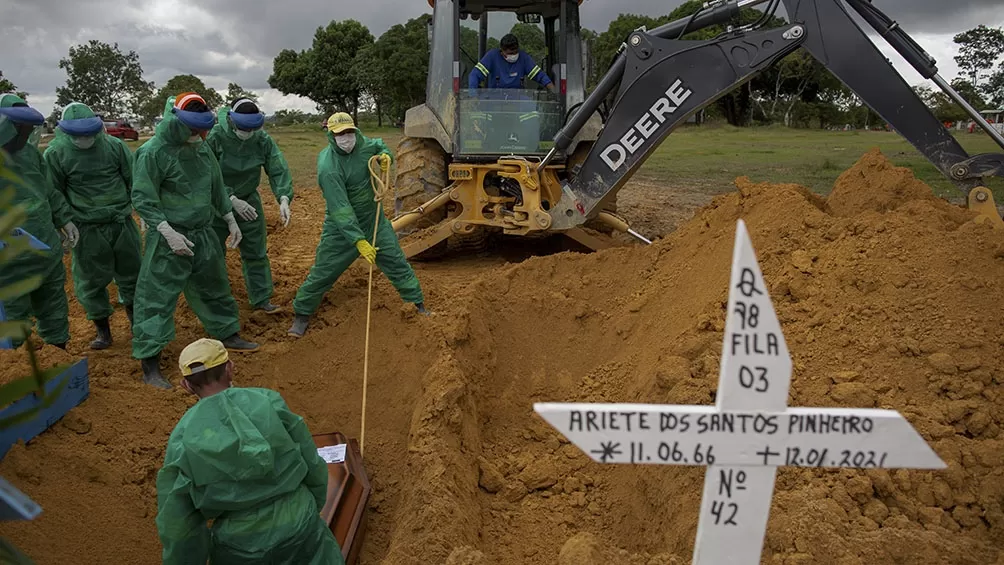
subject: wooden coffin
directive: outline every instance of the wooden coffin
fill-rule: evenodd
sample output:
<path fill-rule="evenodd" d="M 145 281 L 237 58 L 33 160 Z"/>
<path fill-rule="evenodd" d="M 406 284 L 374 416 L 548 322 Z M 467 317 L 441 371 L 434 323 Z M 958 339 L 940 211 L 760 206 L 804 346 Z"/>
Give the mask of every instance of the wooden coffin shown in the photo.
<path fill-rule="evenodd" d="M 365 538 L 366 524 L 366 513 L 371 487 L 363 465 L 362 458 L 357 439 L 348 440 L 341 432 L 312 435 L 318 448 L 346 444 L 344 463 L 328 463 L 329 476 L 327 501 L 320 514 L 328 524 L 340 546 L 346 565 L 355 565 L 358 561 Z"/>

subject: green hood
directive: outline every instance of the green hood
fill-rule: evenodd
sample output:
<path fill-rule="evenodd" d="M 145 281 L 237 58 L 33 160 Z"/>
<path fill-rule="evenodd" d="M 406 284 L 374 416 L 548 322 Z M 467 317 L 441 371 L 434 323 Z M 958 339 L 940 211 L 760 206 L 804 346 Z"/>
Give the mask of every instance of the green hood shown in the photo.
<path fill-rule="evenodd" d="M 61 120 L 70 120 L 92 118 L 96 116 L 92 110 L 86 105 L 78 102 L 73 102 L 63 109 L 61 116 Z M 72 136 L 65 132 L 59 127 L 55 127 L 53 139 L 48 143 L 49 147 L 57 147 L 65 145 L 69 147 L 75 147 L 72 140 Z M 106 133 L 103 130 L 96 135 L 95 145 L 99 144 Z"/>
<path fill-rule="evenodd" d="M 171 96 L 166 100 L 161 122 L 155 127 L 155 136 L 161 140 L 165 145 L 182 147 L 187 145 L 187 141 L 192 134 L 192 130 L 187 126 L 182 123 L 172 111 L 176 96 Z"/>
<path fill-rule="evenodd" d="M 17 135 L 17 131 L 14 125 L 5 118 L 0 115 L 0 147 L 5 145 Z M 0 108 L 9 108 L 19 103 L 26 104 L 25 100 L 15 94 L 7 93 L 0 96 Z"/>
<path fill-rule="evenodd" d="M 200 400 L 183 418 L 180 423 L 187 473 L 194 486 L 193 496 L 198 506 L 222 511 L 237 510 L 253 507 L 278 494 L 294 490 L 306 472 L 306 466 L 300 454 L 300 448 L 289 436 L 267 393 L 259 389 L 235 387 Z"/>
<path fill-rule="evenodd" d="M 85 104 L 77 102 L 73 102 L 64 109 L 61 115 L 61 120 L 66 120 L 83 119 L 96 117 L 92 110 Z"/>
<path fill-rule="evenodd" d="M 326 134 L 330 146 L 338 155 L 350 155 L 340 148 L 335 140 L 335 136 L 331 131 L 327 131 Z M 356 144 L 352 152 L 355 153 L 362 147 L 363 147 L 366 141 L 359 129 L 355 129 Z"/>

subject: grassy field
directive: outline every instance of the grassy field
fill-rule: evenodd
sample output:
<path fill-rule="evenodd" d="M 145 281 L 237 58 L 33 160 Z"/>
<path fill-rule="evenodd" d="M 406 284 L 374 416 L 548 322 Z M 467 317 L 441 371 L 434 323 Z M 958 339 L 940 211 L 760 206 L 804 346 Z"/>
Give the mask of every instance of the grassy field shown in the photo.
<path fill-rule="evenodd" d="M 911 168 L 919 178 L 930 185 L 938 195 L 954 198 L 960 196 L 951 183 L 922 155 L 898 134 L 884 131 L 863 131 L 837 132 L 776 127 L 752 128 L 716 127 L 684 128 L 671 135 L 636 173 L 638 179 L 671 187 L 680 186 L 717 193 L 729 188 L 736 177 L 745 175 L 756 181 L 799 183 L 821 194 L 828 193 L 837 177 L 870 148 L 879 147 L 895 164 Z M 292 169 L 296 186 L 315 186 L 316 155 L 327 141 L 319 127 L 303 125 L 278 128 L 269 131 L 283 149 Z M 964 148 L 972 154 L 1001 151 L 988 136 L 979 131 L 973 134 L 958 132 L 957 137 Z M 371 137 L 381 137 L 394 150 L 403 132 L 396 128 L 368 129 L 364 132 Z M 1004 202 L 1004 181 L 991 183 L 999 204 Z M 130 142 L 129 146 L 138 147 L 140 143 Z"/>
<path fill-rule="evenodd" d="M 778 127 L 758 128 L 706 127 L 680 130 L 669 137 L 638 173 L 642 177 L 687 186 L 719 186 L 745 174 L 755 181 L 799 183 L 821 194 L 828 193 L 837 177 L 869 149 L 877 146 L 895 164 L 911 168 L 918 178 L 929 184 L 939 195 L 954 197 L 959 195 L 950 182 L 929 161 L 898 134 L 884 131 L 861 131 L 839 132 L 791 129 Z M 972 155 L 987 152 L 1001 152 L 1000 148 L 983 132 L 973 134 L 959 133 L 957 137 L 964 148 Z M 1004 196 L 1004 183 L 992 183 L 999 203 Z"/>

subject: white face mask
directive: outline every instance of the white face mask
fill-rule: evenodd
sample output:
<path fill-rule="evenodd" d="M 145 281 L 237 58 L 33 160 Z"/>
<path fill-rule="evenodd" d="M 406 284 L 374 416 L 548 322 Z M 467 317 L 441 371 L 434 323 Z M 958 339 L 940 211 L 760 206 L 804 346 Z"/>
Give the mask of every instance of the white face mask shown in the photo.
<path fill-rule="evenodd" d="M 247 131 L 238 129 L 234 129 L 235 133 L 238 138 L 242 140 L 246 140 L 252 137 L 255 131 Z"/>
<path fill-rule="evenodd" d="M 87 149 L 91 148 L 94 144 L 96 139 L 94 136 L 82 136 L 78 137 L 73 137 L 72 141 L 77 148 L 82 149 Z"/>
<path fill-rule="evenodd" d="M 356 142 L 356 138 L 354 133 L 345 135 L 337 136 L 335 138 L 337 146 L 344 151 L 348 153 L 352 152 L 354 148 Z"/>
<path fill-rule="evenodd" d="M 516 54 L 510 55 L 505 56 L 506 61 L 510 63 L 514 63 L 518 61 L 519 55 L 517 52 Z"/>
<path fill-rule="evenodd" d="M 202 138 L 201 135 L 197 134 L 193 135 L 188 138 L 187 143 L 192 144 L 197 144 L 202 142 Z"/>

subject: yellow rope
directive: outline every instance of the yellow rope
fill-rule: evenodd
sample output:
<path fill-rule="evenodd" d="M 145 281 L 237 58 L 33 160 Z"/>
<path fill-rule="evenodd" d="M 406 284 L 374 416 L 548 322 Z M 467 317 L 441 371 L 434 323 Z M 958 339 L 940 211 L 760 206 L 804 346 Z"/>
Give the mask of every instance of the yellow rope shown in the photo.
<path fill-rule="evenodd" d="M 380 216 L 382 212 L 382 201 L 387 193 L 390 182 L 389 170 L 385 172 L 380 171 L 379 154 L 370 158 L 368 165 L 371 179 L 371 187 L 374 193 L 374 199 L 377 203 L 372 240 L 374 247 L 376 246 L 376 239 Z M 371 311 L 373 271 L 374 265 L 370 263 L 368 290 L 366 327 L 364 351 L 364 367 L 362 395 L 360 442 L 360 454 L 364 455 L 366 416 L 366 407 L 368 376 L 368 359 Z"/>

